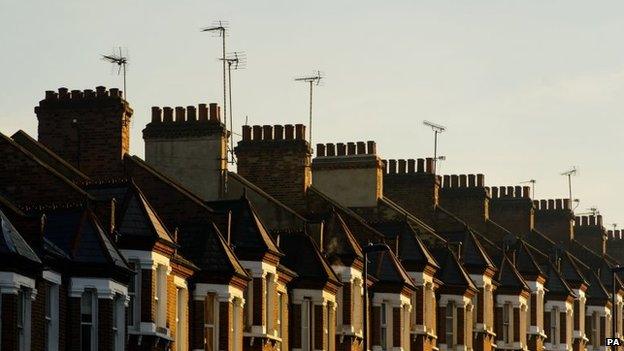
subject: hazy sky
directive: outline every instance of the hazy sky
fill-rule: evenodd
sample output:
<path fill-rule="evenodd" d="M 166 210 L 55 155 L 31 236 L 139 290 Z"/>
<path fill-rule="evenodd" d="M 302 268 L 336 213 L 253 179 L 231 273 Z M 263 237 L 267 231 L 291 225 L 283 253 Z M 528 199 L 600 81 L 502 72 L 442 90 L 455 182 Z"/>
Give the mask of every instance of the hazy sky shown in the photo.
<path fill-rule="evenodd" d="M 567 197 L 567 181 L 558 174 L 576 164 L 581 173 L 573 179 L 574 194 L 581 199 L 577 213 L 596 205 L 605 217 L 605 224 L 619 222 L 624 228 L 624 197 L 622 147 L 624 100 L 624 2 L 620 1 L 389 1 L 130 1 L 0 1 L 0 132 L 10 135 L 20 128 L 35 136 L 37 122 L 32 108 L 44 97 L 44 90 L 93 88 L 97 85 L 121 87 L 121 80 L 98 56 L 120 45 L 128 48 L 131 62 L 128 75 L 128 98 L 134 110 L 131 152 L 143 156 L 142 128 L 150 119 L 150 107 L 187 105 L 221 101 L 220 40 L 198 30 L 218 18 L 230 21 L 229 50 L 247 51 L 248 69 L 234 73 L 234 107 L 236 132 L 247 115 L 251 124 L 307 123 L 307 89 L 292 78 L 319 68 L 327 74 L 326 83 L 315 91 L 315 142 L 376 140 L 382 158 L 412 158 L 432 155 L 432 131 L 421 125 L 423 118 L 446 125 L 449 130 L 440 137 L 439 151 L 448 158 L 441 165 L 441 173 L 485 173 L 488 185 L 514 185 L 523 180 L 536 179 L 536 197 Z"/>

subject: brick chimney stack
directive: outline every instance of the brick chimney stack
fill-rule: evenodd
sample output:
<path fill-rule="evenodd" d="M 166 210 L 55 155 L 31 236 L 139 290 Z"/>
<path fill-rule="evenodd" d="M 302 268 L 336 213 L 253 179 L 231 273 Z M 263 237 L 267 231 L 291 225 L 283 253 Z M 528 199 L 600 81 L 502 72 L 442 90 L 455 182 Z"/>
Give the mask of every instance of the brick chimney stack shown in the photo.
<path fill-rule="evenodd" d="M 224 195 L 225 187 L 225 178 L 227 170 L 227 139 L 229 134 L 221 120 L 220 107 L 215 103 L 194 106 L 180 107 L 152 107 L 152 117 L 150 122 L 143 131 L 143 138 L 145 142 L 145 158 L 148 163 L 161 172 L 177 181 L 204 199 L 209 200 L 217 200 Z"/>
<path fill-rule="evenodd" d="M 256 185 L 280 201 L 296 210 L 303 210 L 305 206 L 305 193 L 312 180 L 310 167 L 311 161 L 311 150 L 309 144 L 305 139 L 305 126 L 301 124 L 295 125 L 266 125 L 242 126 L 243 139 L 237 145 L 235 149 L 237 160 L 237 172 L 242 176 Z"/>
<path fill-rule="evenodd" d="M 607 233 L 603 225 L 602 215 L 590 215 L 588 216 L 576 216 L 574 222 L 574 238 L 581 243 L 593 250 L 599 254 L 605 254 L 607 249 Z"/>
<path fill-rule="evenodd" d="M 441 178 L 433 173 L 433 158 L 422 159 L 414 159 L 384 160 L 383 191 L 388 197 L 423 220 L 430 225 L 433 225 L 433 219 L 434 207 L 439 204 L 439 195 L 441 183 Z"/>
<path fill-rule="evenodd" d="M 373 140 L 366 142 L 317 144 L 317 155 L 312 164 L 313 186 L 326 193 L 342 204 L 349 207 L 364 207 L 377 206 L 377 200 L 383 196 L 383 164 L 376 153 L 376 144 Z"/>
<path fill-rule="evenodd" d="M 487 190 L 484 185 L 485 180 L 483 174 L 462 174 L 460 175 L 444 175 L 442 185 L 440 197 L 440 205 L 447 210 L 451 212 L 467 222 L 472 224 L 480 228 L 490 216 L 490 198 Z"/>
<path fill-rule="evenodd" d="M 547 200 L 537 200 L 533 201 L 535 212 L 535 228 L 540 232 L 547 236 L 557 243 L 567 243 L 574 238 L 574 215 L 571 208 L 569 199 L 549 199 Z"/>
<path fill-rule="evenodd" d="M 129 149 L 130 120 L 133 112 L 128 103 L 122 97 L 122 92 L 118 89 L 112 88 L 108 90 L 102 86 L 98 86 L 95 91 L 91 90 L 74 90 L 70 91 L 66 88 L 59 88 L 58 93 L 53 91 L 47 91 L 45 97 L 35 109 L 38 120 L 38 140 L 47 147 L 87 175 L 96 178 L 117 177 L 123 174 L 122 159 Z"/>
<path fill-rule="evenodd" d="M 494 221 L 511 231 L 522 235 L 526 235 L 534 229 L 534 212 L 533 203 L 530 197 L 530 187 L 526 186 L 503 186 L 499 187 L 491 187 L 490 192 L 491 197 L 490 208 L 490 218 Z"/>

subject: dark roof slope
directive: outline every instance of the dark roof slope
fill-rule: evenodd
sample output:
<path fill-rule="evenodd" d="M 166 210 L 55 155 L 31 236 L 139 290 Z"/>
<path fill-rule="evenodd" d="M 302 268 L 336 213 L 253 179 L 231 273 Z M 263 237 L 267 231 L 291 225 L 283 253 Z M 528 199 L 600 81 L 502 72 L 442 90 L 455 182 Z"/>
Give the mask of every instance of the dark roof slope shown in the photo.
<path fill-rule="evenodd" d="M 499 289 L 504 290 L 512 290 L 510 291 L 525 290 L 530 291 L 529 287 L 526 284 L 520 273 L 514 266 L 514 264 L 505 255 L 499 265 L 499 271 L 497 276 L 497 280 L 500 285 Z"/>
<path fill-rule="evenodd" d="M 465 290 L 469 289 L 476 290 L 475 286 L 468 274 L 461 265 L 455 254 L 447 247 L 441 247 L 436 249 L 433 253 L 437 260 L 440 264 L 441 268 L 436 275 L 438 279 L 442 281 L 443 285 L 441 289 L 444 290 L 451 290 L 458 289 Z"/>
<path fill-rule="evenodd" d="M 439 265 L 433 256 L 425 246 L 419 236 L 419 230 L 413 226 L 411 222 L 405 221 L 384 221 L 370 224 L 380 232 L 389 237 L 398 237 L 398 256 L 403 266 L 409 271 L 422 271 L 426 266 L 430 266 L 431 268 L 438 269 Z"/>
<path fill-rule="evenodd" d="M 5 215 L 0 208 L 0 257 L 7 259 L 18 257 L 29 261 L 40 265 L 41 261 L 33 249 L 28 244 Z"/>
<path fill-rule="evenodd" d="M 368 271 L 376 280 L 373 290 L 378 291 L 400 292 L 402 289 L 406 288 L 414 290 L 415 287 L 411 278 L 400 263 L 393 251 L 382 251 L 381 252 L 373 253 L 368 256 L 370 262 Z"/>

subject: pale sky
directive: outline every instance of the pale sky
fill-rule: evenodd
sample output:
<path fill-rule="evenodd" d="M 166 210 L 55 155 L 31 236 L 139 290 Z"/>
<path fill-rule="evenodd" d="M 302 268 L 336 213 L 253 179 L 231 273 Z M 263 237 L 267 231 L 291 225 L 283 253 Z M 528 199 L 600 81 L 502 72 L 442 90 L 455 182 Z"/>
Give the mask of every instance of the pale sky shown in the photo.
<path fill-rule="evenodd" d="M 292 81 L 294 77 L 320 68 L 328 78 L 315 92 L 314 142 L 377 140 L 379 154 L 385 158 L 418 158 L 432 155 L 433 132 L 421 124 L 424 118 L 449 127 L 440 139 L 439 151 L 448 158 L 441 165 L 441 173 L 485 173 L 488 185 L 516 185 L 523 180 L 536 179 L 536 198 L 567 197 L 567 181 L 558 174 L 574 165 L 581 171 L 573 180 L 574 196 L 581 200 L 577 213 L 598 206 L 608 227 L 615 222 L 624 227 L 624 198 L 622 145 L 624 101 L 624 1 L 415 1 L 166 1 L 162 0 L 56 1 L 0 1 L 0 132 L 10 135 L 20 128 L 36 137 L 37 120 L 32 110 L 47 90 L 93 88 L 98 85 L 122 87 L 122 80 L 98 56 L 120 45 L 129 51 L 128 98 L 134 110 L 131 152 L 143 156 L 142 130 L 150 118 L 150 106 L 183 106 L 207 102 L 221 102 L 220 40 L 199 30 L 219 18 L 229 21 L 228 51 L 246 51 L 249 67 L 234 74 L 233 93 L 236 132 L 248 115 L 250 124 L 307 123 L 307 87 Z"/>

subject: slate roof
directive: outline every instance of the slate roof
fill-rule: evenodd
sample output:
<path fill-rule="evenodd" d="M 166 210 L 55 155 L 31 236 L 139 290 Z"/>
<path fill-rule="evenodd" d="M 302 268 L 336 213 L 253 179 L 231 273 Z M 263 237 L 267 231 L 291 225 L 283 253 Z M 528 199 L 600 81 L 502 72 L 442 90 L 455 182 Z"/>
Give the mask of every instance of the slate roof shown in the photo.
<path fill-rule="evenodd" d="M 440 247 L 433 251 L 434 256 L 440 264 L 441 268 L 436 274 L 436 277 L 443 282 L 442 290 L 450 288 L 473 289 L 477 289 L 468 274 L 460 264 L 455 254 L 447 247 Z"/>
<path fill-rule="evenodd" d="M 515 260 L 515 266 L 518 271 L 525 276 L 545 276 L 545 275 L 540 266 L 536 260 L 534 256 L 534 251 L 530 249 L 526 242 L 522 239 L 518 239 L 514 248 Z"/>
<path fill-rule="evenodd" d="M 79 266 L 82 264 L 98 264 L 108 266 L 112 265 L 123 270 L 129 271 L 127 264 L 109 237 L 102 229 L 98 222 L 94 213 L 89 208 L 72 208 L 52 211 L 46 214 L 46 223 L 43 235 L 72 259 L 72 263 Z"/>
<path fill-rule="evenodd" d="M 137 237 L 147 241 L 161 241 L 170 244 L 174 244 L 173 238 L 161 220 L 138 187 L 134 183 L 130 183 L 127 191 L 122 201 L 120 213 L 117 222 L 117 229 L 121 235 L 121 242 L 127 237 Z"/>
<path fill-rule="evenodd" d="M 588 304 L 594 304 L 598 303 L 603 304 L 608 302 L 610 298 L 610 293 L 601 281 L 597 275 L 594 271 L 588 271 L 587 276 L 589 281 L 589 285 L 588 289 L 586 293 L 588 300 Z"/>
<path fill-rule="evenodd" d="M 320 252 L 316 244 L 309 235 L 302 232 L 282 233 L 279 240 L 279 247 L 285 255 L 280 261 L 283 266 L 297 273 L 297 277 L 293 280 L 292 285 L 295 288 L 320 288 L 324 286 L 328 283 L 332 283 L 336 285 L 341 285 L 338 278 Z"/>
<path fill-rule="evenodd" d="M 37 141 L 21 130 L 20 130 L 11 136 L 14 142 L 15 142 L 39 159 L 54 169 L 62 175 L 73 182 L 82 182 L 86 181 L 90 178 L 41 143 Z"/>
<path fill-rule="evenodd" d="M 325 218 L 325 222 L 323 236 L 323 253 L 332 264 L 339 260 L 341 264 L 350 265 L 354 260 L 358 259 L 363 260 L 363 255 L 362 250 L 355 237 L 344 220 L 341 215 L 332 208 L 328 218 Z"/>
<path fill-rule="evenodd" d="M 514 265 L 509 259 L 508 257 L 504 256 L 501 262 L 498 266 L 497 280 L 500 285 L 500 289 L 510 289 L 514 290 L 519 289 L 530 291 L 529 287 L 525 283 L 523 278 Z"/>
<path fill-rule="evenodd" d="M 546 280 L 545 287 L 550 294 L 560 296 L 576 296 L 572 289 L 558 271 L 554 264 L 550 261 L 545 264 L 541 266 L 546 276 Z"/>
<path fill-rule="evenodd" d="M 372 226 L 380 232 L 390 237 L 398 237 L 398 256 L 403 266 L 410 271 L 421 271 L 427 265 L 436 269 L 440 268 L 438 263 L 433 256 L 425 246 L 419 236 L 419 231 L 412 224 L 407 221 L 386 221 L 372 224 Z"/>
<path fill-rule="evenodd" d="M 208 202 L 208 205 L 216 211 L 226 213 L 231 210 L 231 218 L 230 239 L 236 253 L 242 260 L 247 256 L 268 253 L 266 252 L 281 256 L 282 254 L 271 236 L 265 226 L 259 218 L 254 207 L 247 197 L 245 196 L 237 200 L 229 200 Z"/>
<path fill-rule="evenodd" d="M 0 256 L 5 258 L 14 257 L 18 257 L 32 262 L 37 264 L 41 264 L 41 261 L 33 249 L 28 244 L 9 220 L 2 210 L 0 208 Z"/>
<path fill-rule="evenodd" d="M 382 251 L 380 252 L 372 253 L 368 255 L 369 262 L 368 267 L 369 275 L 373 276 L 378 281 L 375 285 L 375 289 L 380 290 L 382 286 L 395 286 L 398 288 L 406 287 L 413 290 L 416 289 L 411 278 L 400 263 L 393 251 Z"/>

